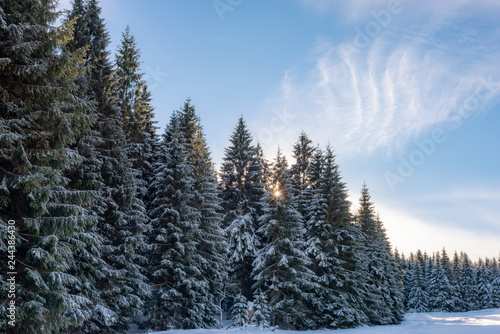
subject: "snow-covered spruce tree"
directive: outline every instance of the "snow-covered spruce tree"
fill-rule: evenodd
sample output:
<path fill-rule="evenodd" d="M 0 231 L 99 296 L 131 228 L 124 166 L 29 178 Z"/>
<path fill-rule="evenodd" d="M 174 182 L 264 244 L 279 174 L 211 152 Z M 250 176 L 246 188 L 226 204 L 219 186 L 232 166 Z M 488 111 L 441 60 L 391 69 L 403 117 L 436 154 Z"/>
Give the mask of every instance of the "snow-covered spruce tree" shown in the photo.
<path fill-rule="evenodd" d="M 311 159 L 310 165 L 308 169 L 308 183 L 310 188 L 305 190 L 311 197 L 321 185 L 320 180 L 322 176 L 324 168 L 324 158 L 323 153 L 318 146 L 315 150 L 314 156 Z M 311 212 L 308 208 L 307 215 Z"/>
<path fill-rule="evenodd" d="M 408 277 L 408 284 L 407 289 L 409 290 L 407 300 L 407 312 L 427 312 L 429 307 L 429 297 L 427 293 L 426 274 L 426 258 L 422 252 L 418 250 L 413 262 L 410 264 L 410 268 L 407 273 Z"/>
<path fill-rule="evenodd" d="M 352 219 L 349 209 L 350 205 L 346 187 L 342 180 L 331 148 L 327 147 L 324 157 L 324 166 L 316 183 L 318 187 L 312 195 L 309 214 L 310 218 L 307 223 L 307 247 L 306 252 L 311 257 L 312 263 L 311 268 L 317 276 L 320 287 L 315 290 L 315 312 L 313 316 L 318 327 L 339 328 L 350 328 L 368 322 L 363 312 L 360 283 L 361 273 L 355 270 L 359 265 L 357 241 L 359 232 L 356 227 L 351 223 Z"/>
<path fill-rule="evenodd" d="M 116 86 L 117 102 L 121 110 L 121 116 L 125 125 L 125 132 L 128 138 L 136 136 L 139 124 L 135 123 L 138 118 L 135 114 L 134 106 L 138 91 L 140 87 L 143 75 L 140 71 L 140 52 L 135 41 L 135 37 L 131 34 L 129 25 L 122 34 L 122 38 L 116 53 L 116 69 L 115 74 Z"/>
<path fill-rule="evenodd" d="M 453 298 L 453 294 L 454 286 L 452 286 L 451 281 L 452 274 L 451 273 L 451 263 L 449 258 L 445 249 L 443 248 L 439 257 L 436 255 L 437 270 L 438 276 L 438 281 L 440 282 L 442 299 L 439 303 L 442 311 L 447 312 L 456 312 L 455 298 Z"/>
<path fill-rule="evenodd" d="M 363 185 L 360 201 L 360 207 L 356 219 L 364 236 L 364 241 L 362 259 L 362 266 L 365 271 L 365 289 L 363 298 L 365 305 L 365 314 L 368 316 L 370 324 L 376 325 L 400 323 L 403 319 L 404 313 L 404 297 L 402 291 L 402 278 L 396 266 L 395 260 L 391 253 L 390 246 L 382 223 L 379 218 L 375 216 L 373 205 L 367 186 Z"/>
<path fill-rule="evenodd" d="M 492 294 L 493 308 L 499 308 L 500 306 L 500 268 L 499 263 L 494 257 L 492 260 Z"/>
<path fill-rule="evenodd" d="M 180 128 L 183 132 L 188 150 L 188 162 L 194 166 L 194 181 L 195 207 L 201 212 L 200 223 L 200 237 L 198 241 L 198 251 L 204 260 L 201 264 L 201 273 L 208 282 L 209 286 L 208 295 L 208 301 L 205 305 L 204 322 L 206 326 L 216 326 L 215 315 L 220 312 L 220 303 L 223 298 L 223 285 L 226 280 L 227 275 L 226 256 L 227 244 L 224 233 L 221 227 L 222 215 L 220 214 L 221 208 L 214 167 L 199 118 L 191 102 L 188 98 L 179 113 Z"/>
<path fill-rule="evenodd" d="M 147 249 L 144 233 L 147 229 L 147 218 L 142 200 L 143 182 L 140 177 L 140 172 L 131 164 L 130 144 L 125 135 L 121 115 L 117 101 L 118 89 L 114 79 L 114 71 L 110 63 L 108 50 L 109 38 L 103 20 L 100 16 L 101 10 L 97 0 L 75 1 L 73 10 L 69 14 L 69 18 L 78 17 L 74 40 L 70 47 L 77 48 L 86 43 L 88 47 L 86 57 L 87 76 L 81 81 L 80 93 L 87 95 L 95 101 L 98 119 L 89 135 L 95 137 L 97 156 L 95 160 L 87 160 L 81 165 L 96 163 L 100 164 L 100 181 L 104 184 L 96 211 L 99 216 L 96 232 L 101 237 L 93 240 L 94 244 L 81 253 L 75 270 L 88 279 L 89 288 L 81 292 L 90 295 L 93 305 L 92 318 L 82 326 L 71 331 L 94 332 L 104 333 L 124 330 L 141 311 L 145 300 L 150 292 L 144 275 L 146 260 L 142 255 Z M 98 255 L 99 261 L 91 260 L 94 255 Z"/>
<path fill-rule="evenodd" d="M 147 185 L 151 177 L 154 150 L 157 145 L 157 137 L 155 133 L 154 109 L 151 103 L 151 96 L 146 83 L 143 79 L 143 74 L 140 69 L 140 52 L 134 37 L 127 26 L 116 54 L 115 89 L 115 93 L 117 96 L 117 103 L 120 108 L 122 120 L 128 144 L 128 155 L 132 162 L 132 166 L 139 171 L 138 177 L 141 183 L 140 192 L 140 198 L 145 201 L 147 192 Z"/>
<path fill-rule="evenodd" d="M 260 327 L 269 327 L 270 323 L 270 318 L 271 314 L 267 299 L 264 293 L 256 292 L 253 302 L 254 304 L 254 311 L 253 316 L 251 319 L 252 323 Z"/>
<path fill-rule="evenodd" d="M 120 110 L 117 106 L 112 66 L 109 62 L 106 47 L 110 43 L 102 20 L 97 17 L 95 21 L 96 29 L 95 46 L 90 48 L 95 56 L 95 61 L 91 67 L 91 89 L 97 103 L 97 108 L 99 117 L 94 128 L 101 138 L 101 142 L 97 147 L 98 157 L 102 163 L 100 172 L 104 183 L 104 190 L 102 196 L 105 200 L 103 212 L 98 215 L 100 219 L 96 230 L 102 238 L 101 259 L 111 268 L 102 274 L 96 283 L 100 300 L 105 301 L 95 307 L 92 322 L 86 325 L 85 330 L 92 331 L 109 332 L 125 330 L 137 315 L 141 314 L 141 310 L 149 292 L 145 271 L 146 258 L 141 255 L 147 248 L 145 237 L 147 218 L 144 205 L 140 197 L 140 182 L 137 171 L 133 167 L 127 151 L 128 143 L 124 133 Z M 99 13 L 98 7 L 89 13 Z M 96 1 L 91 1 L 88 6 L 96 5 Z"/>
<path fill-rule="evenodd" d="M 152 301 L 148 313 L 152 327 L 156 329 L 187 328 L 205 328 L 211 325 L 206 323 L 206 306 L 209 301 L 209 283 L 203 276 L 201 265 L 205 260 L 198 250 L 201 236 L 200 226 L 201 220 L 201 212 L 196 206 L 194 168 L 188 159 L 189 152 L 180 124 L 179 115 L 174 113 L 164 135 L 160 147 L 160 153 L 154 166 L 153 180 L 150 187 L 150 192 L 153 198 L 152 209 L 149 214 L 152 218 L 153 234 L 152 249 L 150 254 L 153 289 Z"/>
<path fill-rule="evenodd" d="M 305 231 L 300 213 L 294 208 L 291 190 L 290 177 L 285 156 L 284 158 L 279 150 L 273 167 L 270 181 L 270 190 L 266 195 L 266 200 L 270 203 L 262 217 L 262 224 L 260 228 L 262 233 L 269 236 L 269 241 L 260 249 L 254 264 L 253 276 L 255 281 L 254 288 L 258 293 L 263 293 L 268 301 L 273 316 L 272 323 L 283 328 L 300 328 L 311 327 L 315 325 L 310 323 L 310 313 L 313 289 L 317 287 L 315 274 L 308 268 L 310 262 L 304 251 L 304 235 Z"/>
<path fill-rule="evenodd" d="M 466 303 L 464 311 L 476 310 L 478 302 L 477 299 L 477 295 L 475 289 L 476 270 L 472 262 L 468 256 L 465 252 L 461 252 L 461 271 L 460 288 L 462 295 L 462 300 Z"/>
<path fill-rule="evenodd" d="M 312 142 L 304 132 L 302 132 L 293 147 L 293 156 L 296 161 L 291 165 L 290 170 L 292 188 L 295 201 L 296 208 L 302 216 L 305 225 L 308 218 L 309 209 L 309 205 L 311 198 L 307 191 L 310 185 L 309 170 L 316 148 L 312 146 Z"/>
<path fill-rule="evenodd" d="M 477 295 L 477 309 L 485 309 L 489 304 L 491 296 L 491 281 L 489 278 L 489 271 L 486 264 L 484 260 L 480 258 L 477 263 L 476 269 L 475 286 L 475 291 Z"/>
<path fill-rule="evenodd" d="M 382 254 L 385 264 L 385 269 L 384 273 L 386 274 L 385 282 L 389 291 L 389 295 L 384 296 L 387 304 L 391 311 L 391 324 L 400 324 L 404 319 L 405 310 L 404 307 L 404 302 L 402 274 L 398 267 L 397 263 L 391 249 L 391 245 L 386 233 L 386 230 L 378 215 L 376 220 L 377 224 L 377 228 L 385 249 Z"/>
<path fill-rule="evenodd" d="M 248 301 L 243 294 L 237 294 L 235 297 L 234 302 L 231 308 L 230 313 L 230 317 L 233 326 L 239 327 L 247 325 L 248 321 Z"/>
<path fill-rule="evenodd" d="M 258 228 L 258 221 L 262 212 L 263 205 L 262 200 L 264 193 L 264 181 L 262 169 L 257 160 L 257 153 L 255 148 L 252 144 L 252 138 L 242 117 L 240 119 L 230 139 L 231 145 L 225 149 L 224 161 L 219 175 L 221 180 L 220 185 L 224 218 L 223 222 L 228 241 L 228 260 L 229 280 L 235 291 L 241 292 L 247 299 L 251 299 L 253 295 L 251 274 L 259 243 L 255 232 Z"/>
<path fill-rule="evenodd" d="M 397 248 L 395 248 L 394 253 L 394 257 L 396 265 L 397 270 L 401 279 L 400 284 L 402 284 L 403 290 L 403 306 L 404 312 L 406 309 L 406 299 L 405 288 L 404 284 L 405 284 L 404 278 L 407 270 L 405 258 L 404 254 L 400 254 Z"/>
<path fill-rule="evenodd" d="M 482 306 L 486 309 L 492 308 L 496 308 L 498 304 L 498 299 L 500 299 L 500 295 L 496 293 L 497 287 L 495 287 L 495 280 L 498 276 L 498 266 L 497 262 L 495 258 L 489 259 L 491 258 L 486 258 L 485 261 L 486 274 L 487 288 L 486 287 L 487 296 L 485 304 Z"/>
<path fill-rule="evenodd" d="M 413 275 L 414 269 L 413 271 L 414 263 L 414 256 L 413 252 L 411 252 L 409 257 L 405 259 L 404 253 L 401 258 L 402 262 L 401 267 L 403 275 L 403 286 L 404 302 L 405 310 L 408 310 L 408 295 L 412 288 L 411 281 L 411 279 Z"/>
<path fill-rule="evenodd" d="M 437 311 L 441 311 L 441 303 L 442 299 L 441 292 L 441 282 L 438 277 L 438 275 L 440 256 L 438 252 L 437 255 L 433 254 L 433 255 L 426 263 L 426 274 L 425 279 L 425 291 L 428 295 L 428 299 L 427 308 L 425 312 Z"/>
<path fill-rule="evenodd" d="M 84 49 L 72 52 L 65 47 L 72 36 L 73 20 L 57 28 L 51 27 L 57 18 L 55 1 L 0 1 L 0 231 L 2 236 L 0 247 L 7 254 L 6 229 L 9 220 L 14 220 L 16 229 L 16 268 L 6 268 L 7 260 L 0 265 L 2 301 L 0 308 L 0 331 L 16 333 L 49 333 L 62 331 L 72 326 L 78 326 L 91 316 L 90 299 L 73 293 L 72 287 L 85 284 L 80 278 L 69 271 L 74 261 L 74 253 L 79 251 L 83 246 L 79 237 L 97 222 L 89 209 L 96 195 L 93 191 L 71 189 L 67 175 L 84 159 L 73 146 L 92 124 L 92 104 L 75 94 L 78 88 L 75 81 L 82 76 Z M 16 319 L 14 327 L 8 327 L 4 299 L 7 295 L 5 272 L 17 271 Z"/>
<path fill-rule="evenodd" d="M 96 1 L 85 2 L 81 0 L 76 0 L 68 14 L 66 21 L 76 20 L 73 38 L 66 46 L 69 50 L 74 51 L 84 48 L 86 49 L 84 66 L 86 71 L 76 81 L 79 88 L 77 93 L 82 97 L 93 100 L 94 104 L 93 112 L 96 119 L 99 119 L 100 102 L 96 96 L 101 93 L 102 83 L 107 81 L 102 69 L 106 64 L 108 38 L 103 21 L 100 17 L 100 9 Z M 95 332 L 102 332 L 106 330 L 102 320 L 106 307 L 106 303 L 101 297 L 97 282 L 103 279 L 113 269 L 102 259 L 101 247 L 103 243 L 103 238 L 98 232 L 97 223 L 86 227 L 86 232 L 75 235 L 81 245 L 80 249 L 74 253 L 74 261 L 70 271 L 81 279 L 82 284 L 72 286 L 72 291 L 91 300 L 92 304 L 92 316 L 80 326 L 71 328 L 71 332 L 75 333 L 80 332 L 88 333 Z M 92 190 L 97 194 L 89 213 L 97 217 L 103 215 L 106 209 L 106 200 L 104 196 L 104 182 L 101 174 L 102 162 L 96 147 L 103 143 L 101 135 L 94 127 L 88 129 L 77 141 L 76 148 L 81 156 L 85 159 L 68 174 L 72 189 L 81 190 Z"/>
<path fill-rule="evenodd" d="M 451 286 L 453 287 L 452 292 L 452 297 L 454 301 L 455 307 L 455 312 L 463 312 L 465 309 L 465 302 L 461 296 L 460 286 L 461 274 L 461 269 L 460 258 L 456 250 L 454 254 L 451 266 L 452 266 L 450 281 Z"/>
<path fill-rule="evenodd" d="M 269 203 L 265 201 L 265 195 L 268 190 L 269 192 L 269 184 L 268 180 L 270 179 L 271 171 L 269 162 L 265 159 L 262 147 L 258 142 L 255 148 L 256 153 L 255 158 L 256 158 L 255 163 L 253 168 L 252 166 L 252 172 L 262 175 L 262 181 L 264 192 L 264 196 L 261 194 L 255 194 L 261 196 L 255 201 L 260 201 L 262 204 L 261 212 L 258 212 L 260 218 L 261 217 L 266 207 Z M 257 224 L 258 222 L 258 227 L 256 233 L 259 243 L 261 246 L 269 241 L 269 236 L 266 235 L 260 232 L 260 228 L 263 221 L 259 218 Z"/>
<path fill-rule="evenodd" d="M 426 291 L 428 296 L 428 311 L 433 312 L 454 312 L 455 310 L 454 301 L 452 297 L 452 287 L 448 278 L 446 266 L 447 261 L 441 257 L 438 251 L 433 259 L 428 262 L 429 264 L 427 271 L 428 275 Z M 443 249 L 443 257 L 447 257 L 445 253 Z"/>

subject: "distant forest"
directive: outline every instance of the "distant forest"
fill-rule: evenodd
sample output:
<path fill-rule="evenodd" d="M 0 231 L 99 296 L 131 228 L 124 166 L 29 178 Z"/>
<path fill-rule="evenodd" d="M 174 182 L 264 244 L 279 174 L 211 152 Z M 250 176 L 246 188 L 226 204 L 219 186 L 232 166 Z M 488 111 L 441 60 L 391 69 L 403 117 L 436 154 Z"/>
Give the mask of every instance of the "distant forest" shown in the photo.
<path fill-rule="evenodd" d="M 97 0 L 73 0 L 72 9 L 64 13 L 61 26 L 53 26 L 59 17 L 55 0 L 0 0 L 0 250 L 0 331 L 8 333 L 114 333 L 126 331 L 132 323 L 155 330 L 219 327 L 221 318 L 227 314 L 233 325 L 278 326 L 282 329 L 350 328 L 365 325 L 399 324 L 406 312 L 455 311 L 500 307 L 500 266 L 495 258 L 473 263 L 464 252 L 449 258 L 445 250 L 430 256 L 421 252 L 405 257 L 393 251 L 365 184 L 361 190 L 358 210 L 353 210 L 332 147 L 316 147 L 303 132 L 293 147 L 293 163 L 280 152 L 269 162 L 258 143 L 254 143 L 243 117 L 236 121 L 219 171 L 215 169 L 200 121 L 193 103 L 189 99 L 173 114 L 167 127 L 158 135 L 150 91 L 140 69 L 140 51 L 129 28 L 124 31 L 116 55 L 108 52 L 110 40 Z"/>

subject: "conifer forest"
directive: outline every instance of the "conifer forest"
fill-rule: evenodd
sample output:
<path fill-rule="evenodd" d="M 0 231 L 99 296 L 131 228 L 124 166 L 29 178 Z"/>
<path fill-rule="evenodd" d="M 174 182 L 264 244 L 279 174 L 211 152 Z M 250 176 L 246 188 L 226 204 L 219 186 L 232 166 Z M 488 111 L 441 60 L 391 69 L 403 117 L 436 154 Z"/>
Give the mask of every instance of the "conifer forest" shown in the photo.
<path fill-rule="evenodd" d="M 444 249 L 430 255 L 419 250 L 406 256 L 393 249 L 366 184 L 359 191 L 359 202 L 351 203 L 333 147 L 320 148 L 304 133 L 298 133 L 291 160 L 278 150 L 274 157 L 265 157 L 261 146 L 253 138 L 243 117 L 236 119 L 220 167 L 215 166 L 194 101 L 179 96 L 179 106 L 164 129 L 157 128 L 151 94 L 141 69 L 140 51 L 130 28 L 124 30 L 116 53 L 109 50 L 110 40 L 98 0 L 74 0 L 70 11 L 59 14 L 55 0 L 0 0 L 0 291 L 0 333 L 123 333 L 133 324 L 147 330 L 220 328 L 224 317 L 234 328 L 248 323 L 294 330 L 317 329 L 340 329 L 401 323 L 406 312 L 465 311 L 500 307 L 500 265 L 495 257 L 472 261 L 465 252 L 450 254 Z M 14 308 L 15 326 L 11 322 Z"/>

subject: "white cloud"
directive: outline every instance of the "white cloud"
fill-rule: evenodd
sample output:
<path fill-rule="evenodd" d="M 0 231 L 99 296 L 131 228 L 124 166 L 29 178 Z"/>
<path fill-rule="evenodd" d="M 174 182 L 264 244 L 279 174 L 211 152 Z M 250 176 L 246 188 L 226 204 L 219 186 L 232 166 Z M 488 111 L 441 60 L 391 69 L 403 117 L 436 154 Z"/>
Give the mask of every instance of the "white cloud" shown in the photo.
<path fill-rule="evenodd" d="M 338 0 L 299 0 L 304 7 L 320 13 L 335 13 L 351 22 L 358 22 L 366 19 L 370 17 L 372 11 L 378 11 L 393 6 L 401 7 L 412 14 L 410 16 L 424 15 L 428 18 L 431 16 L 446 16 L 451 15 L 458 10 L 465 7 L 470 6 L 486 8 L 500 8 L 500 3 L 496 0 L 442 0 L 438 1 L 432 0 L 423 0 L 419 1 L 411 0 L 352 0 L 348 1 Z"/>
<path fill-rule="evenodd" d="M 496 60 L 500 57 L 500 29 L 477 27 L 463 23 L 460 15 L 430 23 L 411 26 L 405 24 L 403 14 L 400 21 L 392 22 L 372 37 L 362 33 L 338 46 L 322 39 L 311 53 L 315 60 L 315 68 L 294 70 L 286 73 L 277 92 L 267 100 L 266 108 L 271 116 L 279 108 L 294 116 L 284 127 L 271 129 L 272 136 L 260 136 L 260 141 L 265 143 L 287 143 L 303 130 L 321 144 L 331 143 L 337 151 L 344 153 L 370 153 L 381 148 L 389 152 L 402 146 L 408 141 L 436 127 L 448 128 L 488 109 L 493 99 L 500 95 L 500 66 Z M 256 127 L 262 132 L 270 129 L 271 117 L 267 117 Z M 493 85 L 485 88 L 483 82 L 492 75 Z M 360 26 L 358 31 L 365 31 L 369 24 Z M 315 6 L 331 6 L 321 1 Z M 469 2 L 461 1 L 462 6 Z"/>

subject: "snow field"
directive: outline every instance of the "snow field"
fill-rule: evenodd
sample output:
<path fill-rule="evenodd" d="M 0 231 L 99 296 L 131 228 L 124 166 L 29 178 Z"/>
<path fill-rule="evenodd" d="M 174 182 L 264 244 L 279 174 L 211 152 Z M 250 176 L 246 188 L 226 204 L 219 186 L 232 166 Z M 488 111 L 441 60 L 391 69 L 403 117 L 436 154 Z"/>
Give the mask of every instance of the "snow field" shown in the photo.
<path fill-rule="evenodd" d="M 362 327 L 353 329 L 339 330 L 294 331 L 289 331 L 277 330 L 273 333 L 285 334 L 313 333 L 322 334 L 430 334 L 500 334 L 500 309 L 485 310 L 456 313 L 437 312 L 427 313 L 409 313 L 405 315 L 405 321 L 400 325 L 368 327 Z M 245 328 L 217 329 L 176 330 L 153 332 L 157 334 L 226 334 L 250 332 L 253 333 L 263 332 L 272 333 L 270 330 L 264 330 L 251 326 Z"/>

